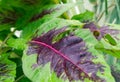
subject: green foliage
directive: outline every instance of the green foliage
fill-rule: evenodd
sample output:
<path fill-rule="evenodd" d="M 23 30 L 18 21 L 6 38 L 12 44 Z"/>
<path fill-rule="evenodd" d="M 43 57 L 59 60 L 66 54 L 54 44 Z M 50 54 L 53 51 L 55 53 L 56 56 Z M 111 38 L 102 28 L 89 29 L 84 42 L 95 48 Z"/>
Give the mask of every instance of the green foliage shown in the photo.
<path fill-rule="evenodd" d="M 15 72 L 16 68 L 16 64 L 8 59 L 9 54 L 4 54 L 0 55 L 0 81 L 3 82 L 14 82 L 15 81 L 16 71 Z"/>
<path fill-rule="evenodd" d="M 74 17 L 70 17 L 70 10 L 75 11 L 76 9 L 76 4 L 78 8 L 80 3 L 74 3 L 70 0 L 16 0 L 0 0 L 0 82 L 54 82 L 69 82 L 69 80 L 64 80 L 60 78 L 58 78 L 54 72 L 50 70 L 50 63 L 46 64 L 44 67 L 36 65 L 35 69 L 33 65 L 37 60 L 37 55 L 33 55 L 33 54 L 28 56 L 26 52 L 30 42 L 33 38 L 40 36 L 44 33 L 48 32 L 52 29 L 57 29 L 65 27 L 67 27 L 67 29 L 65 32 L 55 36 L 53 40 L 53 43 L 58 41 L 63 37 L 64 37 L 71 32 L 74 33 L 70 35 L 74 35 L 82 38 L 85 42 L 89 52 L 96 56 L 96 59 L 92 60 L 94 63 L 98 64 L 102 64 L 104 67 L 104 71 L 103 75 L 102 73 L 98 71 L 97 74 L 99 77 L 103 78 L 108 82 L 119 82 L 120 78 L 118 76 L 120 71 L 119 66 L 120 68 L 120 59 L 119 61 L 120 55 L 120 34 L 113 35 L 109 34 L 110 33 L 103 35 L 105 36 L 100 39 L 102 40 L 97 40 L 94 36 L 94 35 L 90 30 L 81 28 L 86 24 L 86 23 L 95 21 L 96 25 L 100 26 L 99 25 L 99 20 L 101 20 L 105 15 L 105 21 L 106 22 L 102 21 L 102 24 L 106 24 L 104 23 L 107 22 L 109 23 L 110 29 L 114 29 L 118 31 L 120 30 L 120 25 L 118 25 L 120 22 L 120 5 L 119 7 L 120 0 L 109 0 L 114 2 L 110 4 L 108 0 L 102 1 L 104 0 L 89 0 L 94 6 L 94 12 L 87 10 L 86 9 L 84 13 L 77 14 L 72 16 Z M 22 31 L 22 32 L 19 37 L 15 36 L 17 35 L 14 33 L 18 31 Z M 83 81 L 88 82 L 93 82 L 87 78 Z M 82 12 L 79 8 L 77 9 L 79 9 L 81 13 Z M 13 32 L 11 29 L 14 28 Z M 117 23 L 118 24 L 113 24 L 113 23 Z M 72 2 L 72 3 L 68 3 L 68 2 Z M 80 82 L 82 81 L 78 81 L 76 82 Z M 80 1 L 75 0 L 78 2 Z M 111 9 L 109 8 L 114 7 Z M 100 4 L 97 3 L 99 2 Z M 112 76 L 111 74 L 112 71 Z"/>
<path fill-rule="evenodd" d="M 8 46 L 13 48 L 16 49 L 21 50 L 25 49 L 25 47 L 27 42 L 25 41 L 26 40 L 21 38 L 17 39 L 11 38 L 7 41 Z M 13 42 L 14 42 L 14 43 L 13 44 Z"/>
<path fill-rule="evenodd" d="M 73 16 L 72 19 L 79 20 L 80 22 L 91 21 L 93 20 L 94 14 L 93 12 L 87 10 L 86 12 L 76 15 Z"/>

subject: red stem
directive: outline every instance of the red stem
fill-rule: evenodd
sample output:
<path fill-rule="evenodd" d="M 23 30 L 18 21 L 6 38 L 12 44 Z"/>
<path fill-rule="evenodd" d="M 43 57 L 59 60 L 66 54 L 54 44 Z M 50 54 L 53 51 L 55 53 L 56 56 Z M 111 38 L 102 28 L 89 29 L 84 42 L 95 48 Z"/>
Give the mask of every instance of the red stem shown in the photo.
<path fill-rule="evenodd" d="M 36 41 L 32 41 L 30 42 L 35 43 L 41 45 L 42 45 L 49 48 L 54 51 L 54 52 L 58 54 L 68 61 L 75 65 L 77 67 L 82 71 L 89 77 L 89 75 L 81 68 L 73 62 L 67 57 L 62 53 L 57 50 L 49 45 L 48 45 L 45 43 Z"/>

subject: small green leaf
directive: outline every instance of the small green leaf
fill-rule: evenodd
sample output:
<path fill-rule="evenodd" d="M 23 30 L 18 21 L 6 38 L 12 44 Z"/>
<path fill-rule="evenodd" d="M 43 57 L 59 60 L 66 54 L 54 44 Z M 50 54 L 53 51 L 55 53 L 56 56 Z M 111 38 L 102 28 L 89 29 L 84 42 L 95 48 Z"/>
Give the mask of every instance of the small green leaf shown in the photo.
<path fill-rule="evenodd" d="M 27 43 L 25 39 L 20 38 L 18 39 L 11 38 L 9 39 L 8 39 L 7 43 L 9 47 L 11 47 L 19 50 L 23 50 L 25 48 L 26 44 Z"/>
<path fill-rule="evenodd" d="M 87 10 L 86 12 L 76 15 L 73 16 L 72 19 L 79 20 L 80 22 L 91 21 L 93 20 L 94 14 L 93 12 Z"/>
<path fill-rule="evenodd" d="M 116 46 L 117 44 L 117 43 L 113 37 L 109 34 L 106 34 L 104 37 L 106 41 L 110 43 L 111 45 Z"/>

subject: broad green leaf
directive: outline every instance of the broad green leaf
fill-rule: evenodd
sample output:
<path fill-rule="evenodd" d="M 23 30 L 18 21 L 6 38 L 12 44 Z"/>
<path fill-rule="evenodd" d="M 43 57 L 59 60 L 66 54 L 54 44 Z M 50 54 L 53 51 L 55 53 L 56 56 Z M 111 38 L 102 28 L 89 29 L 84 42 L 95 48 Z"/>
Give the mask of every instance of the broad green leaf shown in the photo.
<path fill-rule="evenodd" d="M 89 21 L 93 20 L 94 14 L 93 12 L 87 10 L 86 12 L 76 15 L 73 16 L 72 19 L 79 20 L 81 22 Z"/>
<path fill-rule="evenodd" d="M 16 64 L 8 59 L 8 54 L 0 54 L 0 82 L 14 82 L 15 81 L 16 73 Z"/>
<path fill-rule="evenodd" d="M 27 43 L 25 39 L 20 38 L 18 39 L 11 38 L 9 39 L 8 39 L 7 43 L 9 47 L 15 48 L 16 49 L 21 50 L 25 49 L 26 43 Z"/>

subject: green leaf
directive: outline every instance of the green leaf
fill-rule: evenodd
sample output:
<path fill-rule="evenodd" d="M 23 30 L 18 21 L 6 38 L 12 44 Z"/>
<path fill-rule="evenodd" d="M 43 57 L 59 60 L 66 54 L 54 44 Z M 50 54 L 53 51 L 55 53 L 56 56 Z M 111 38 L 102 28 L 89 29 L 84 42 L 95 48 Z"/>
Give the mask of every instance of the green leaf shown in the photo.
<path fill-rule="evenodd" d="M 25 39 L 20 38 L 18 39 L 11 38 L 7 40 L 7 42 L 8 46 L 16 49 L 21 50 L 25 49 L 26 43 L 27 43 Z"/>
<path fill-rule="evenodd" d="M 90 48 L 88 49 L 91 53 L 96 55 L 96 59 L 92 60 L 95 62 L 93 63 L 99 63 L 103 65 L 104 67 L 103 71 L 104 70 L 103 74 L 98 71 L 97 74 L 99 77 L 104 78 L 106 82 L 115 82 L 114 78 L 111 73 L 111 70 L 109 66 L 106 62 L 103 55 L 102 54 L 104 53 L 99 52 L 95 49 L 94 48 Z"/>
<path fill-rule="evenodd" d="M 97 44 L 98 43 L 97 39 L 96 39 L 92 33 L 91 33 L 89 29 L 78 29 L 75 31 L 75 35 L 77 35 L 77 36 L 82 38 L 86 43 L 88 47 L 89 48 L 94 47 L 96 43 Z"/>
<path fill-rule="evenodd" d="M 97 73 L 99 77 L 103 78 L 107 81 L 105 82 L 115 82 L 114 78 L 112 77 L 110 68 L 106 62 L 101 52 L 97 52 L 99 51 L 94 48 L 97 43 L 98 45 L 98 42 L 91 32 L 89 31 L 91 30 L 85 29 L 78 29 L 75 31 L 75 35 L 77 35 L 77 36 L 82 38 L 86 43 L 87 45 L 86 46 L 88 47 L 88 51 L 92 53 L 92 54 L 96 56 L 96 59 L 92 60 L 95 62 L 93 63 L 98 63 L 103 65 L 104 67 L 105 65 L 104 70 L 103 74 L 102 74 L 99 72 Z"/>
<path fill-rule="evenodd" d="M 106 34 L 104 37 L 106 41 L 107 39 L 107 43 L 108 42 L 112 45 L 114 46 L 118 44 L 117 43 L 113 37 L 109 34 Z"/>
<path fill-rule="evenodd" d="M 112 45 L 104 39 L 103 39 L 94 47 L 97 49 L 101 51 L 116 57 L 119 58 L 120 58 L 120 43 L 118 41 L 117 44 L 118 45 L 114 46 Z"/>
<path fill-rule="evenodd" d="M 0 53 L 0 82 L 14 82 L 16 74 L 16 64 L 13 62 L 9 60 L 8 59 L 8 54 L 3 54 L 1 55 Z"/>
<path fill-rule="evenodd" d="M 91 21 L 93 20 L 94 14 L 93 12 L 87 10 L 86 12 L 76 15 L 73 16 L 72 19 L 79 20 L 80 22 Z"/>
<path fill-rule="evenodd" d="M 65 26 L 82 26 L 83 24 L 78 21 L 74 20 L 67 20 L 59 18 L 56 18 L 52 19 L 50 21 L 46 22 L 39 27 L 38 30 L 38 35 L 39 35 L 43 32 L 47 32 L 52 29 L 55 28 L 61 28 Z"/>
<path fill-rule="evenodd" d="M 0 32 L 4 30 L 10 30 L 11 26 L 12 25 L 7 24 L 4 24 L 0 25 Z"/>

